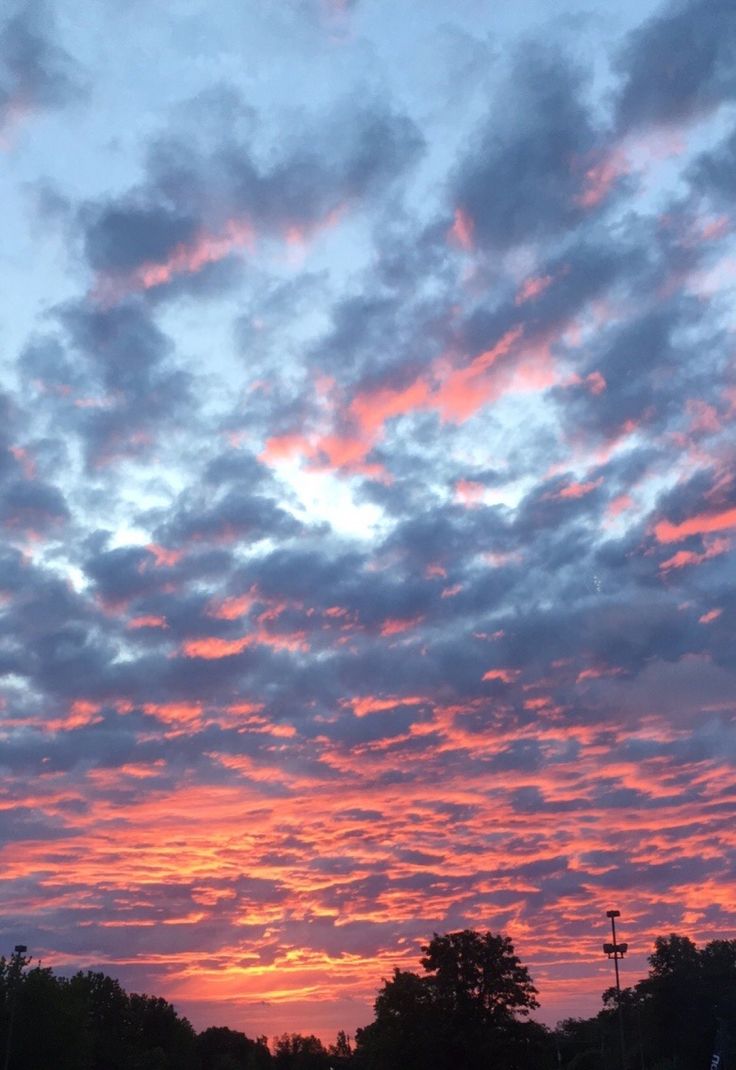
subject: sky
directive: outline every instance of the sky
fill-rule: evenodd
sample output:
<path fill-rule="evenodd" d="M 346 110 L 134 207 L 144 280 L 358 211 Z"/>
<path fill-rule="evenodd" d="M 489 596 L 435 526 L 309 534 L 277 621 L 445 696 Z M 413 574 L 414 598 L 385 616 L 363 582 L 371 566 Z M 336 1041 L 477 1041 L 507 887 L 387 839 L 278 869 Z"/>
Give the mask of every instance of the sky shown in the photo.
<path fill-rule="evenodd" d="M 469 927 L 508 933 L 540 990 L 540 1021 L 595 1013 L 614 976 L 600 946 L 609 936 L 605 910 L 620 908 L 624 984 L 641 977 L 655 937 L 675 930 L 702 942 L 736 932 L 735 833 L 736 409 L 736 14 L 732 0 L 675 3 L 519 0 L 179 0 L 109 4 L 24 1 L 0 13 L 0 193 L 5 208 L 0 260 L 0 948 L 18 944 L 62 974 L 92 967 L 173 1002 L 198 1028 L 224 1024 L 252 1035 L 310 1031 L 327 1038 L 369 1022 L 377 988 L 394 967 L 414 969 L 431 934 Z"/>

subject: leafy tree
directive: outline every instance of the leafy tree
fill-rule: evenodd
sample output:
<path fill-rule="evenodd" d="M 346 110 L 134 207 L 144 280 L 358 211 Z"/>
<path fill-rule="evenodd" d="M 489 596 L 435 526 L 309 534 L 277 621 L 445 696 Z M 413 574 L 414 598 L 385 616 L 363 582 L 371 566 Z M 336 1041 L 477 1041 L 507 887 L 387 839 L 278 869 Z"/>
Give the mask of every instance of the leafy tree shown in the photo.
<path fill-rule="evenodd" d="M 560 1065 L 569 1067 L 569 1070 L 603 1070 L 601 1023 L 596 1017 L 589 1019 L 571 1018 L 564 1020 L 558 1024 L 554 1037 L 557 1060 Z"/>
<path fill-rule="evenodd" d="M 9 1054 L 9 1070 L 174 1070 L 200 1070 L 194 1031 L 186 1019 L 179 1017 L 174 1008 L 163 999 L 127 994 L 116 981 L 100 973 L 80 973 L 70 979 L 55 977 L 50 969 L 40 967 L 24 970 L 18 961 L 0 959 L 0 997 L 3 1013 L 0 1017 L 0 1052 Z M 13 1022 L 12 1043 L 7 1045 L 12 1010 Z"/>
<path fill-rule="evenodd" d="M 674 1069 L 708 1066 L 720 1021 L 725 1019 L 722 1035 L 727 1036 L 736 1032 L 736 941 L 715 941 L 701 950 L 687 937 L 673 933 L 656 939 L 654 952 L 649 956 L 650 975 L 635 986 L 635 995 L 640 1004 L 646 1048 L 659 1058 L 671 1060 Z"/>
<path fill-rule="evenodd" d="M 513 945 L 509 937 L 486 932 L 481 934 L 471 929 L 440 936 L 435 934 L 421 961 L 423 968 L 431 974 L 438 1003 L 450 1013 L 462 1016 L 464 1020 L 489 1025 L 498 1025 L 509 1022 L 516 1014 L 524 1016 L 539 1005 L 536 999 L 537 991 L 532 982 L 527 969 L 514 953 Z"/>
<path fill-rule="evenodd" d="M 132 1043 L 128 996 L 118 981 L 100 972 L 89 972 L 75 974 L 69 982 L 69 992 L 86 1007 L 87 1026 L 89 1034 L 90 1064 L 92 1070 L 127 1070 L 132 1054 L 131 1049 Z"/>
<path fill-rule="evenodd" d="M 136 1055 L 131 1070 L 193 1070 L 198 1070 L 199 1061 L 196 1050 L 196 1033 L 186 1018 L 180 1018 L 174 1008 L 164 998 L 133 994 L 129 998 L 129 1012 L 131 1032 Z"/>
<path fill-rule="evenodd" d="M 12 1041 L 10 1047 L 9 1070 L 47 1070 L 52 1066 L 57 1070 L 75 1070 L 88 1065 L 90 1042 L 84 1002 L 76 998 L 67 981 L 55 978 L 50 969 L 37 966 L 24 973 L 10 971 L 8 995 L 8 1015 L 6 1028 L 10 1028 L 10 1016 L 12 1012 Z M 2 1039 L 2 1055 L 6 1056 L 7 1032 Z"/>
<path fill-rule="evenodd" d="M 521 964 L 508 937 L 466 930 L 441 936 L 437 934 L 423 952 L 424 977 L 396 970 L 392 979 L 385 982 L 376 999 L 374 1022 L 356 1034 L 359 1066 L 409 1069 L 431 1067 L 437 1070 L 486 1066 L 492 1062 L 500 1070 L 544 1065 L 550 1061 L 550 1038 L 544 1027 L 520 1020 L 538 1005 L 534 987 L 526 967 Z"/>
<path fill-rule="evenodd" d="M 295 1034 L 284 1034 L 275 1040 L 274 1059 L 274 1066 L 280 1070 L 328 1070 L 329 1064 L 329 1056 L 321 1041 L 313 1035 L 306 1036 Z"/>
<path fill-rule="evenodd" d="M 198 1035 L 197 1046 L 201 1063 L 201 1070 L 266 1070 L 271 1064 L 271 1054 L 263 1038 L 252 1040 L 241 1032 L 224 1027 L 210 1027 Z"/>
<path fill-rule="evenodd" d="M 428 1061 L 438 1056 L 441 1039 L 434 990 L 427 980 L 412 972 L 395 969 L 391 979 L 384 982 L 375 1002 L 375 1021 L 356 1032 L 358 1064 L 388 1070 L 394 1067 L 406 1070 L 418 1070 L 433 1064 Z"/>
<path fill-rule="evenodd" d="M 347 1035 L 344 1030 L 340 1030 L 337 1035 L 335 1043 L 328 1048 L 329 1054 L 337 1059 L 344 1062 L 351 1059 L 353 1052 Z"/>
<path fill-rule="evenodd" d="M 625 1030 L 628 1070 L 707 1070 L 716 1043 L 720 1050 L 726 1070 L 736 1070 L 736 940 L 715 940 L 700 949 L 688 937 L 672 933 L 657 938 L 649 962 L 649 976 L 621 992 L 621 1006 Z M 603 1008 L 594 1019 L 569 1021 L 560 1024 L 555 1034 L 562 1066 L 569 1070 L 621 1070 L 618 1030 L 618 1002 L 615 987 L 603 992 Z"/>

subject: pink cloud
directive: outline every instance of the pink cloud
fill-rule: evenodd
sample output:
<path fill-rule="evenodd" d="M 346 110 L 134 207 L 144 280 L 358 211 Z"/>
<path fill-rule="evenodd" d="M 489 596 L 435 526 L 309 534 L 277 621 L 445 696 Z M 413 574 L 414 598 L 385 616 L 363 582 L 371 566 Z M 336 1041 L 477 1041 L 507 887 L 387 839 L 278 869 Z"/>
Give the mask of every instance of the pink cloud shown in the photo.
<path fill-rule="evenodd" d="M 607 513 L 612 519 L 633 507 L 634 503 L 633 499 L 627 494 L 622 494 L 611 500 L 607 508 Z"/>
<path fill-rule="evenodd" d="M 502 668 L 496 668 L 487 671 L 482 677 L 482 681 L 499 681 L 508 684 L 510 684 L 517 680 L 521 674 L 520 670 L 516 669 Z"/>
<path fill-rule="evenodd" d="M 349 412 L 356 420 L 364 435 L 373 440 L 381 432 L 386 421 L 390 418 L 406 414 L 427 406 L 430 394 L 428 385 L 423 379 L 419 378 L 403 389 L 382 388 L 357 394 L 349 406 Z"/>
<path fill-rule="evenodd" d="M 364 717 L 372 713 L 381 712 L 403 706 L 415 706 L 425 703 L 426 699 L 422 696 L 394 696 L 390 697 L 362 696 L 346 700 L 345 704 L 350 706 L 357 717 Z"/>
<path fill-rule="evenodd" d="M 423 615 L 419 615 L 411 618 L 389 618 L 384 621 L 380 629 L 381 636 L 386 637 L 404 633 L 417 627 L 424 619 Z"/>
<path fill-rule="evenodd" d="M 726 537 L 710 537 L 706 536 L 704 540 L 706 549 L 702 552 L 680 550 L 659 565 L 659 571 L 663 572 L 688 566 L 700 564 L 705 561 L 723 554 L 729 551 L 731 547 L 731 540 Z"/>
<path fill-rule="evenodd" d="M 678 524 L 674 524 L 667 520 L 661 521 L 654 528 L 655 536 L 660 543 L 667 543 L 680 541 L 693 535 L 711 533 L 727 530 L 736 527 L 736 507 L 719 512 L 698 514 Z"/>
<path fill-rule="evenodd" d="M 539 296 L 548 289 L 555 277 L 551 275 L 527 278 L 522 285 L 516 295 L 514 303 L 518 306 Z"/>
<path fill-rule="evenodd" d="M 20 465 L 26 479 L 32 480 L 36 478 L 37 471 L 35 462 L 27 449 L 19 446 L 10 446 L 10 452 Z"/>
<path fill-rule="evenodd" d="M 165 617 L 153 615 L 142 615 L 130 619 L 127 624 L 127 628 L 135 630 L 152 628 L 165 629 L 169 627 Z"/>
<path fill-rule="evenodd" d="M 146 548 L 153 557 L 155 567 L 172 567 L 176 565 L 184 555 L 183 550 L 178 550 L 170 549 L 154 544 L 149 544 Z"/>
<path fill-rule="evenodd" d="M 248 613 L 255 600 L 256 596 L 255 592 L 252 591 L 248 593 L 240 596 L 227 597 L 211 605 L 207 610 L 208 616 L 218 619 L 231 620 L 238 619 Z"/>
<path fill-rule="evenodd" d="M 562 499 L 578 499 L 586 496 L 603 484 L 603 477 L 599 477 L 597 480 L 585 482 L 574 482 L 570 483 L 561 489 L 558 493 L 552 496 Z"/>
<path fill-rule="evenodd" d="M 207 637 L 199 639 L 185 641 L 182 647 L 183 654 L 189 658 L 199 658 L 209 660 L 219 659 L 232 656 L 240 653 L 253 643 L 256 639 L 252 634 L 232 640 L 227 640 L 216 637 Z"/>
<path fill-rule="evenodd" d="M 604 154 L 600 159 L 585 170 L 583 188 L 576 198 L 577 203 L 582 207 L 588 209 L 595 207 L 606 199 L 618 179 L 631 171 L 631 166 L 624 151 L 619 147 L 615 147 Z"/>
<path fill-rule="evenodd" d="M 463 479 L 460 479 L 455 483 L 454 488 L 456 500 L 467 506 L 472 506 L 481 502 L 486 490 L 483 484 Z"/>
<path fill-rule="evenodd" d="M 454 221 L 448 232 L 448 237 L 451 242 L 468 252 L 472 251 L 474 247 L 474 222 L 470 215 L 461 208 L 456 208 L 454 216 Z"/>
<path fill-rule="evenodd" d="M 247 248 L 252 252 L 255 247 L 255 232 L 250 221 L 234 218 L 227 221 L 218 234 L 209 234 L 202 231 L 189 243 L 181 242 L 173 249 L 165 260 L 158 262 L 150 261 L 141 265 L 126 275 L 109 274 L 99 277 L 94 292 L 95 297 L 104 303 L 118 300 L 127 293 L 145 290 L 170 283 L 177 277 L 195 274 L 201 271 L 207 265 L 218 262 L 240 249 Z"/>
<path fill-rule="evenodd" d="M 599 395 L 604 392 L 607 386 L 606 380 L 600 372 L 596 370 L 586 376 L 585 381 L 589 388 L 591 393 L 595 395 Z"/>

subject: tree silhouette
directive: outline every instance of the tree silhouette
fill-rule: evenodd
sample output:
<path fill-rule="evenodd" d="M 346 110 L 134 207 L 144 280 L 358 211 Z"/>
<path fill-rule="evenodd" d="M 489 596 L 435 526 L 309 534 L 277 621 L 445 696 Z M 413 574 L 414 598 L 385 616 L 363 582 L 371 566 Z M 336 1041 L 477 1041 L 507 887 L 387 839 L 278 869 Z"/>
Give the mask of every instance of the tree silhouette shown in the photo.
<path fill-rule="evenodd" d="M 526 967 L 521 964 L 508 937 L 469 930 L 442 935 L 435 934 L 421 960 L 426 976 L 395 970 L 392 980 L 384 982 L 375 1002 L 375 1022 L 356 1033 L 358 1062 L 370 1068 L 435 1068 L 439 1070 L 488 1065 L 489 1059 L 500 1070 L 544 1063 L 550 1046 L 545 1028 L 518 1020 L 538 1006 L 535 989 Z"/>

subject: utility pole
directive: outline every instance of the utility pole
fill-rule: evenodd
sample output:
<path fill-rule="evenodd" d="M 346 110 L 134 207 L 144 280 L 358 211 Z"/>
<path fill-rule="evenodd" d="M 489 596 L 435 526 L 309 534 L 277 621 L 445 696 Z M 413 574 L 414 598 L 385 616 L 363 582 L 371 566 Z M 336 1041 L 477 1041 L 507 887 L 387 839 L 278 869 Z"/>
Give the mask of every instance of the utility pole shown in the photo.
<path fill-rule="evenodd" d="M 626 1054 L 622 1005 L 621 1000 L 620 978 L 618 960 L 623 957 L 628 949 L 628 943 L 616 943 L 615 918 L 620 916 L 620 910 L 608 910 L 605 915 L 610 918 L 612 930 L 612 943 L 603 943 L 603 950 L 609 959 L 613 958 L 615 967 L 615 974 L 619 1025 L 621 1062 L 621 1070 L 626 1070 Z"/>

